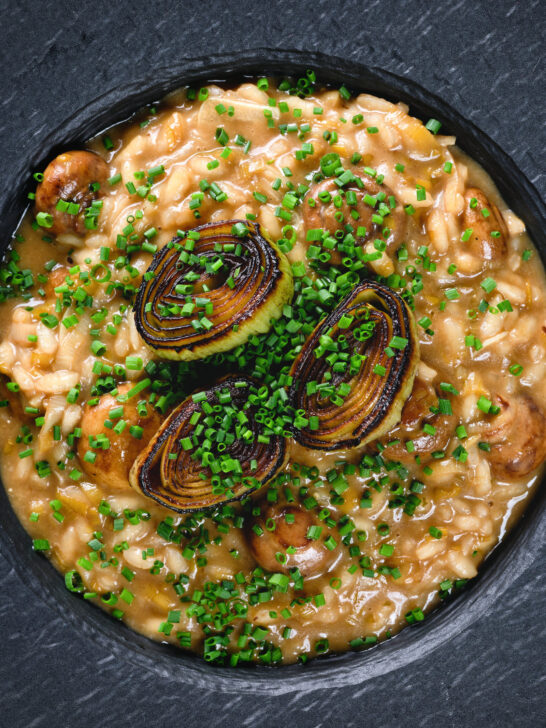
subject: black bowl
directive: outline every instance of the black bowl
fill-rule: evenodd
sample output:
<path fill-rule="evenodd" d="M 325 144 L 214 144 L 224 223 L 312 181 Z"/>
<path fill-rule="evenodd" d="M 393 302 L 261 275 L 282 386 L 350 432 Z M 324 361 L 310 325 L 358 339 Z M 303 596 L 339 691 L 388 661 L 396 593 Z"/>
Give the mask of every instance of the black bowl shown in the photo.
<path fill-rule="evenodd" d="M 32 551 L 30 539 L 14 514 L 4 490 L 0 487 L 0 543 L 2 551 L 26 585 L 108 653 L 121 660 L 128 660 L 169 679 L 217 690 L 236 692 L 261 692 L 273 695 L 300 689 L 314 689 L 356 684 L 398 668 L 425 655 L 461 631 L 481 615 L 499 598 L 504 589 L 532 563 L 546 534 L 545 493 L 539 488 L 520 520 L 501 544 L 488 556 L 479 573 L 458 596 L 441 605 L 421 623 L 408 627 L 392 639 L 360 653 L 353 652 L 317 659 L 308 664 L 273 668 L 254 666 L 232 668 L 212 666 L 199 657 L 145 638 L 67 591 L 62 577 L 47 560 Z M 523 220 L 544 261 L 546 257 L 546 208 L 536 190 L 506 154 L 481 131 L 438 98 L 409 80 L 378 69 L 322 54 L 288 50 L 259 49 L 188 60 L 156 71 L 154 76 L 108 92 L 68 119 L 63 126 L 44 139 L 35 139 L 20 168 L 10 178 L 24 181 L 18 188 L 0 191 L 0 222 L 3 240 L 8 242 L 24 210 L 32 172 L 42 169 L 60 151 L 79 146 L 107 127 L 124 119 L 146 104 L 158 100 L 178 86 L 216 80 L 234 81 L 255 75 L 300 76 L 311 67 L 321 81 L 338 87 L 343 83 L 352 90 L 369 92 L 388 99 L 408 103 L 411 114 L 423 119 L 434 117 L 442 122 L 442 132 L 456 134 L 459 146 L 489 172 L 507 203 Z"/>

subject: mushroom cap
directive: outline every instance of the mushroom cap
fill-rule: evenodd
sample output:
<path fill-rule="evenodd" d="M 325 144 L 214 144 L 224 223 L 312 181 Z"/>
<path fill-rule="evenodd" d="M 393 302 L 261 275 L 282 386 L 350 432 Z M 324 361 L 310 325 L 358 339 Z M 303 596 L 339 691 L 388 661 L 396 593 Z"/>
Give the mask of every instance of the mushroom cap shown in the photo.
<path fill-rule="evenodd" d="M 510 478 L 527 475 L 541 464 L 546 457 L 546 416 L 529 394 L 520 394 L 508 399 L 504 395 L 495 397 L 495 404 L 501 407 L 501 412 L 492 419 L 483 439 L 491 444 L 491 448 L 487 457 L 494 475 L 501 478 Z"/>
<path fill-rule="evenodd" d="M 320 228 L 335 236 L 337 231 L 344 230 L 346 225 L 351 225 L 355 230 L 359 227 L 366 227 L 366 235 L 357 238 L 357 245 L 361 246 L 371 240 L 378 238 L 385 241 L 388 252 L 403 242 L 407 227 L 407 216 L 398 202 L 384 220 L 384 225 L 378 225 L 372 219 L 376 209 L 364 201 L 365 195 L 375 196 L 382 192 L 386 195 L 385 199 L 394 198 L 392 191 L 385 185 L 380 185 L 365 175 L 361 178 L 364 184 L 363 189 L 353 184 L 341 189 L 336 183 L 334 178 L 327 178 L 311 187 L 303 205 L 303 222 L 306 230 Z M 332 250 L 330 263 L 338 265 L 342 262 L 343 254 L 338 250 Z M 348 205 L 345 196 L 340 194 L 352 190 L 356 195 L 357 201 L 356 205 Z M 324 202 L 319 196 L 324 193 L 330 193 L 331 201 Z M 333 200 L 341 196 L 341 204 L 335 204 Z M 387 237 L 382 236 L 385 228 L 389 230 Z M 351 211 L 356 211 L 358 218 L 352 216 Z M 314 200 L 313 207 L 308 204 L 310 199 Z"/>
<path fill-rule="evenodd" d="M 110 411 L 122 404 L 111 394 L 103 394 L 96 406 L 85 405 L 81 422 L 82 435 L 78 443 L 78 453 L 83 471 L 91 478 L 97 482 L 113 489 L 130 489 L 128 476 L 133 463 L 141 451 L 158 429 L 162 420 L 161 415 L 149 405 L 147 417 L 140 416 L 137 409 L 137 398 L 131 399 L 123 403 L 123 415 L 126 425 L 122 432 L 118 434 L 112 429 L 106 427 L 104 423 L 108 420 Z M 108 438 L 110 445 L 107 449 L 91 448 L 88 436 L 97 437 L 101 433 Z M 130 427 L 136 425 L 142 427 L 143 431 L 140 439 L 130 434 Z M 128 392 L 133 385 L 128 382 L 117 387 L 120 395 Z M 90 450 L 97 455 L 92 463 L 85 460 L 83 455 Z"/>
<path fill-rule="evenodd" d="M 438 398 L 433 386 L 416 376 L 411 394 L 405 404 L 402 413 L 400 424 L 387 435 L 384 444 L 393 440 L 401 440 L 397 444 L 389 446 L 384 453 L 389 460 L 395 460 L 404 463 L 412 463 L 417 455 L 421 456 L 422 461 L 433 452 L 444 450 L 448 443 L 453 432 L 453 418 L 431 413 L 430 407 L 438 404 Z M 423 426 L 427 422 L 436 429 L 434 434 L 423 433 Z M 406 448 L 405 443 L 410 440 L 413 444 L 413 449 L 410 453 Z"/>
<path fill-rule="evenodd" d="M 316 576 L 326 572 L 338 555 L 337 549 L 329 550 L 324 544 L 323 535 L 327 528 L 324 523 L 320 523 L 312 511 L 307 510 L 297 503 L 269 504 L 262 504 L 260 514 L 251 518 L 246 525 L 246 536 L 251 552 L 259 566 L 271 572 L 287 572 L 292 568 L 297 567 L 303 576 Z M 321 538 L 315 540 L 307 537 L 310 527 L 318 525 L 322 528 Z M 287 558 L 282 564 L 275 556 L 279 553 Z M 293 547 L 294 553 L 287 553 L 288 547 Z M 255 530 L 263 531 L 259 536 Z"/>
<path fill-rule="evenodd" d="M 53 235 L 68 233 L 83 235 L 86 231 L 83 212 L 100 195 L 100 190 L 92 190 L 89 186 L 93 183 L 103 184 L 109 176 L 109 166 L 99 155 L 89 151 L 79 150 L 62 153 L 54 158 L 46 168 L 43 174 L 43 181 L 36 187 L 35 206 L 36 213 L 43 212 L 52 216 L 53 224 L 46 230 Z M 80 210 L 76 215 L 57 209 L 57 205 L 60 200 L 76 203 L 80 206 Z"/>
<path fill-rule="evenodd" d="M 506 256 L 508 231 L 502 215 L 496 206 L 490 202 L 481 189 L 477 188 L 467 188 L 464 197 L 463 226 L 465 230 L 472 229 L 472 234 L 467 244 L 472 253 L 491 264 L 500 262 Z M 472 208 L 470 203 L 474 198 L 478 203 Z M 489 213 L 485 218 L 481 211 L 486 209 Z M 501 233 L 493 238 L 491 232 Z"/>

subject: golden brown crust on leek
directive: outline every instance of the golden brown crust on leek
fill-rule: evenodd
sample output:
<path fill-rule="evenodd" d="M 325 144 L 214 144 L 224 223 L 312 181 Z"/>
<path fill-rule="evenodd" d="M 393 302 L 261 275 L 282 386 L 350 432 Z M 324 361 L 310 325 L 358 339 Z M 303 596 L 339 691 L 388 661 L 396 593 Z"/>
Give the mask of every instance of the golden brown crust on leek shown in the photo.
<path fill-rule="evenodd" d="M 248 403 L 249 394 L 255 390 L 253 381 L 243 376 L 227 376 L 205 391 L 206 400 L 212 407 L 219 403 L 218 395 L 229 393 L 231 406 L 237 411 L 246 414 L 245 430 L 252 431 L 252 440 L 238 437 L 225 448 L 217 448 L 211 451 L 215 461 L 220 461 L 220 454 L 238 461 L 241 467 L 241 473 L 232 475 L 236 481 L 231 489 L 214 482 L 211 467 L 202 465 L 201 458 L 196 456 L 195 441 L 191 449 L 185 449 L 184 442 L 194 437 L 195 425 L 189 420 L 198 412 L 203 417 L 202 404 L 189 395 L 163 423 L 147 447 L 134 462 L 130 475 L 130 483 L 133 488 L 167 508 L 181 513 L 211 508 L 220 504 L 239 499 L 265 484 L 283 464 L 285 455 L 285 441 L 283 437 L 271 435 L 267 442 L 259 442 L 258 437 L 262 431 L 262 425 L 255 420 L 255 408 Z M 220 478 L 228 477 L 221 469 Z"/>
<path fill-rule="evenodd" d="M 406 301 L 387 286 L 369 280 L 356 287 L 312 332 L 290 370 L 293 380 L 291 395 L 293 406 L 307 417 L 317 419 L 304 429 L 294 429 L 295 438 L 304 446 L 315 449 L 334 450 L 362 445 L 382 436 L 400 421 L 402 408 L 411 391 L 419 356 L 419 348 L 413 315 Z M 334 342 L 332 351 L 348 352 L 349 357 L 358 354 L 367 356 L 356 372 L 347 366 L 345 371 L 336 372 L 325 358 L 330 354 L 328 339 L 323 337 L 330 337 Z M 336 389 L 343 383 L 351 384 L 349 393 L 336 403 L 330 396 L 321 396 L 320 389 L 310 394 L 308 388 L 314 382 L 320 385 L 333 385 Z M 392 343 L 394 336 L 408 341 L 404 348 L 391 347 L 392 356 L 385 351 Z M 326 346 L 325 355 L 317 357 L 315 351 L 319 345 Z M 329 372 L 332 376 L 328 382 L 324 378 Z"/>
<path fill-rule="evenodd" d="M 188 361 L 231 349 L 245 342 L 251 335 L 265 332 L 270 328 L 271 320 L 280 316 L 283 306 L 291 297 L 293 290 L 291 266 L 283 253 L 262 235 L 258 224 L 237 220 L 228 220 L 201 226 L 192 231 L 200 236 L 193 243 L 193 250 L 184 253 L 187 237 L 183 240 L 176 238 L 172 247 L 167 246 L 156 254 L 139 289 L 134 306 L 136 326 L 143 339 L 160 357 Z M 199 309 L 197 299 L 206 299 L 213 305 L 210 313 Z M 245 225 L 249 233 L 242 238 L 232 232 L 234 225 Z M 204 264 L 214 265 L 217 260 L 223 260 L 217 271 L 206 271 Z M 178 292 L 176 286 L 193 285 L 193 293 Z M 189 302 L 197 305 L 191 313 L 182 313 L 182 307 Z M 199 325 L 201 314 L 207 316 L 205 326 Z"/>

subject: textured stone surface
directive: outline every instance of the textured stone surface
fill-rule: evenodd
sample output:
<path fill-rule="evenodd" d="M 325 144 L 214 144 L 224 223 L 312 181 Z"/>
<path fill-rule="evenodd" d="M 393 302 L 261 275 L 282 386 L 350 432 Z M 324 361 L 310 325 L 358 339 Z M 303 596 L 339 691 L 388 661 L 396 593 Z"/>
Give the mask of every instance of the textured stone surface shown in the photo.
<path fill-rule="evenodd" d="M 445 99 L 485 130 L 508 152 L 543 194 L 546 182 L 540 158 L 546 142 L 543 105 L 544 67 L 541 41 L 546 29 L 546 12 L 540 0 L 525 2 L 458 0 L 425 3 L 368 0 L 271 2 L 164 2 L 112 3 L 20 0 L 3 10 L 0 31 L 0 61 L 4 71 L 0 135 L 3 163 L 0 167 L 0 190 L 10 185 L 10 172 L 29 139 L 40 140 L 72 112 L 102 92 L 169 64 L 170 59 L 204 55 L 209 50 L 268 47 L 319 50 L 376 65 L 413 79 Z M 419 662 L 356 687 L 308 693 L 305 689 L 284 697 L 241 696 L 183 689 L 111 656 L 34 597 L 0 558 L 0 624 L 1 728 L 77 728 L 90 725 L 125 726 L 248 726 L 312 728 L 336 723 L 344 727 L 372 725 L 376 728 L 446 726 L 518 726 L 542 724 L 544 717 L 544 628 L 539 625 L 546 608 L 545 548 L 534 563 L 473 626 Z"/>

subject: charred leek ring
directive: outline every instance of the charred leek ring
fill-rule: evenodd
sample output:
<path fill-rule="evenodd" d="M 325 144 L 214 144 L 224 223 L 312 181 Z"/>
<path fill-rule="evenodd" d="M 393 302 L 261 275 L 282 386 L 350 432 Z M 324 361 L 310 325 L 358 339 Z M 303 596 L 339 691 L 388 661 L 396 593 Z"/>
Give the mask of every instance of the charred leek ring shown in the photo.
<path fill-rule="evenodd" d="M 311 333 L 291 369 L 293 380 L 290 394 L 293 406 L 309 424 L 301 429 L 294 428 L 295 438 L 304 446 L 315 449 L 334 450 L 362 445 L 383 435 L 399 422 L 403 405 L 411 392 L 418 359 L 418 341 L 414 319 L 407 303 L 388 287 L 368 280 L 356 287 Z"/>
<path fill-rule="evenodd" d="M 189 396 L 173 411 L 132 466 L 129 479 L 132 487 L 167 508 L 181 513 L 206 509 L 240 498 L 265 484 L 284 463 L 285 441 L 282 436 L 264 435 L 262 425 L 256 421 L 253 397 L 257 390 L 252 381 L 244 376 L 228 376 L 205 391 Z"/>
<path fill-rule="evenodd" d="M 204 225 L 189 232 L 184 239 L 176 238 L 156 254 L 139 289 L 135 303 L 135 320 L 137 329 L 144 340 L 160 357 L 188 361 L 229 350 L 245 342 L 251 335 L 265 332 L 270 328 L 271 320 L 280 317 L 283 305 L 292 297 L 293 285 L 290 264 L 282 252 L 262 236 L 259 224 L 233 220 Z"/>

